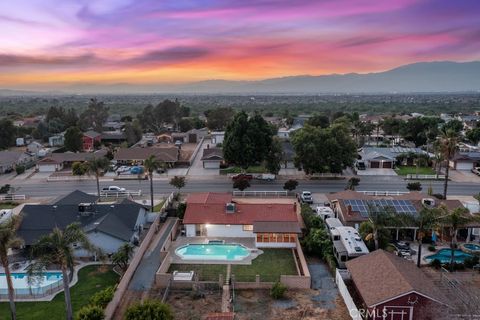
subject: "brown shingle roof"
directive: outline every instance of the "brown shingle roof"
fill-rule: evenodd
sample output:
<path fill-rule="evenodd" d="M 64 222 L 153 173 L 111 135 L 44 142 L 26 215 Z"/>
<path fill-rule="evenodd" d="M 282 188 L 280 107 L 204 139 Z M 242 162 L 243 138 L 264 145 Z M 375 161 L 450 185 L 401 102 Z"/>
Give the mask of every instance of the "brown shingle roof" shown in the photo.
<path fill-rule="evenodd" d="M 349 271 L 357 289 L 366 305 L 369 307 L 388 301 L 413 291 L 425 296 L 432 300 L 448 305 L 448 301 L 431 280 L 418 268 L 412 262 L 382 250 L 377 250 L 368 254 L 346 262 L 347 269 Z"/>
<path fill-rule="evenodd" d="M 146 159 L 151 155 L 155 156 L 157 160 L 168 162 L 176 162 L 178 159 L 178 148 L 174 147 L 168 148 L 142 148 L 137 147 L 133 148 L 122 148 L 118 149 L 114 156 L 114 160 L 133 161 L 142 161 Z"/>
<path fill-rule="evenodd" d="M 94 157 L 99 158 L 103 157 L 107 154 L 107 150 L 103 149 L 93 152 L 83 152 L 75 153 L 71 152 L 59 153 L 53 153 L 48 157 L 59 163 L 64 162 L 85 161 L 86 161 L 93 158 Z"/>

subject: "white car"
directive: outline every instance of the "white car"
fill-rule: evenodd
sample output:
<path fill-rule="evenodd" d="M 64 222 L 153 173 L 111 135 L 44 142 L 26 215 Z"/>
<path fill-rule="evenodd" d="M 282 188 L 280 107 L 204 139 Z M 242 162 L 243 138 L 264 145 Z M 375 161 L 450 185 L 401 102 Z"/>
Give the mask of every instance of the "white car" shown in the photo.
<path fill-rule="evenodd" d="M 313 199 L 312 195 L 310 191 L 303 191 L 301 195 L 301 200 L 303 203 L 312 204 L 313 204 Z"/>
<path fill-rule="evenodd" d="M 125 192 L 126 190 L 126 189 L 121 187 L 115 186 L 108 186 L 110 187 L 106 187 L 102 189 L 102 191 L 107 192 Z"/>
<path fill-rule="evenodd" d="M 480 176 L 480 167 L 476 167 L 471 170 L 474 174 L 475 174 Z"/>
<path fill-rule="evenodd" d="M 129 172 L 131 168 L 129 167 L 131 166 L 123 166 L 119 167 L 116 171 L 118 173 Z"/>

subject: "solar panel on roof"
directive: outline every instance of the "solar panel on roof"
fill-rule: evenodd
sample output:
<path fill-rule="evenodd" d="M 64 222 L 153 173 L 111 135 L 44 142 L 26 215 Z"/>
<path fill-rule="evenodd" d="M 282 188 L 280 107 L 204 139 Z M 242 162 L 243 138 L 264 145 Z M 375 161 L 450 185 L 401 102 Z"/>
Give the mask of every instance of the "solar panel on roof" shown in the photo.
<path fill-rule="evenodd" d="M 344 204 L 351 207 L 353 212 L 358 212 L 364 217 L 368 217 L 369 210 L 377 208 L 378 209 L 388 207 L 390 207 L 394 209 L 396 213 L 401 213 L 416 214 L 417 210 L 410 201 L 406 200 L 395 200 L 381 199 L 379 200 L 344 200 Z"/>

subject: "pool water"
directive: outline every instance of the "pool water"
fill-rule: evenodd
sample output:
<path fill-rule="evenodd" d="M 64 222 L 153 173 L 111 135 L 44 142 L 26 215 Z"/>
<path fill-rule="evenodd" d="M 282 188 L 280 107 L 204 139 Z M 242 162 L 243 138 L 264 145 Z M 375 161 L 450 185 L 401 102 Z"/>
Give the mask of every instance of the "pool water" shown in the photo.
<path fill-rule="evenodd" d="M 467 244 L 462 245 L 466 248 L 473 251 L 480 251 L 480 245 L 469 243 L 465 243 Z"/>
<path fill-rule="evenodd" d="M 15 290 L 15 295 L 37 295 L 46 293 L 50 289 L 56 288 L 62 285 L 62 272 L 45 272 L 40 278 L 36 277 L 29 285 L 28 276 L 26 273 L 11 273 L 12 282 Z M 0 295 L 8 294 L 8 289 L 6 277 L 5 273 L 0 273 Z"/>
<path fill-rule="evenodd" d="M 185 260 L 220 260 L 237 261 L 243 259 L 249 255 L 249 250 L 242 245 L 234 244 L 190 244 L 180 247 L 175 250 L 176 254 Z"/>
<path fill-rule="evenodd" d="M 430 262 L 436 259 L 440 261 L 442 263 L 449 263 L 451 259 L 451 249 L 440 249 L 438 252 L 432 255 L 426 256 L 425 259 L 429 262 Z M 474 257 L 470 254 L 464 253 L 463 251 L 459 250 L 454 250 L 454 262 L 459 263 L 463 263 L 466 258 L 471 258 Z"/>

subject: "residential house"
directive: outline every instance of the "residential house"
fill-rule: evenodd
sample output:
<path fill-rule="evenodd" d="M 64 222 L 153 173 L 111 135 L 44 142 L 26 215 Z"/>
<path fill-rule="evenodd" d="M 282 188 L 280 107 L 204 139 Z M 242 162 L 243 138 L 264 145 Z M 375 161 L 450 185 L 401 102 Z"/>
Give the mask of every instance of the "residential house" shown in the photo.
<path fill-rule="evenodd" d="M 48 143 L 50 147 L 60 147 L 64 145 L 64 141 L 65 141 L 63 132 L 62 134 L 54 135 L 55 136 L 50 136 L 48 141 L 49 141 Z"/>
<path fill-rule="evenodd" d="M 8 173 L 14 170 L 16 166 L 22 165 L 27 167 L 33 164 L 36 157 L 32 155 L 25 152 L 17 151 L 0 151 L 0 174 Z"/>
<path fill-rule="evenodd" d="M 288 139 L 291 137 L 292 133 L 301 128 L 302 127 L 294 127 L 286 128 L 282 127 L 284 128 L 279 128 L 277 132 L 277 136 L 280 138 L 284 139 Z"/>
<path fill-rule="evenodd" d="M 437 319 L 440 315 L 445 315 L 449 302 L 440 289 L 425 273 L 412 262 L 380 249 L 376 251 L 349 261 L 346 264 L 351 281 L 350 289 L 355 293 L 357 308 L 369 311 L 366 319 L 373 320 Z"/>
<path fill-rule="evenodd" d="M 44 146 L 40 143 L 36 141 L 31 141 L 27 146 L 27 152 L 34 155 L 38 157 L 40 152 L 40 151 L 44 149 Z"/>
<path fill-rule="evenodd" d="M 73 223 L 79 223 L 92 244 L 107 254 L 111 254 L 117 251 L 126 242 L 137 244 L 140 238 L 140 234 L 147 221 L 147 209 L 141 205 L 126 199 L 116 203 L 98 203 L 88 195 L 77 190 L 56 202 L 48 205 L 25 205 L 21 212 L 22 219 L 17 232 L 18 236 L 22 238 L 26 247 L 31 246 L 43 236 L 49 234 L 55 228 L 63 229 Z M 87 257 L 91 255 L 80 247 L 76 247 L 75 253 L 76 257 Z"/>
<path fill-rule="evenodd" d="M 119 145 L 127 141 L 127 138 L 124 132 L 118 131 L 111 131 L 109 132 L 103 132 L 101 135 L 101 142 L 104 144 L 108 144 Z"/>
<path fill-rule="evenodd" d="M 206 128 L 203 128 L 199 129 L 192 129 L 186 132 L 174 132 L 171 134 L 173 142 L 178 141 L 180 141 L 184 143 L 197 143 L 201 141 L 208 133 L 208 129 Z"/>
<path fill-rule="evenodd" d="M 367 168 L 373 168 L 371 169 L 380 168 L 384 168 L 393 169 L 397 161 L 397 157 L 404 155 L 410 155 L 408 154 L 430 156 L 430 154 L 420 148 L 400 147 L 383 148 L 377 147 L 363 147 L 359 153 L 360 160 L 363 160 Z M 413 165 L 406 157 L 403 164 L 408 165 Z"/>
<path fill-rule="evenodd" d="M 214 145 L 223 144 L 224 139 L 225 135 L 225 132 L 223 131 L 215 131 L 210 133 L 211 139 L 212 144 Z"/>
<path fill-rule="evenodd" d="M 229 193 L 210 193 L 194 193 L 189 195 L 186 201 L 187 206 L 183 220 L 186 230 L 186 237 L 194 237 L 198 236 L 214 238 L 229 237 L 252 238 L 257 247 L 269 247 L 292 248 L 296 247 L 297 236 L 301 233 L 300 224 L 299 206 L 295 200 L 281 202 L 277 199 L 262 199 L 262 200 L 246 198 L 235 198 Z"/>
<path fill-rule="evenodd" d="M 446 206 L 450 210 L 463 206 L 459 200 L 443 200 L 435 199 L 428 195 L 423 194 L 419 192 L 413 192 L 397 195 L 382 196 L 380 195 L 376 196 L 349 190 L 339 192 L 326 195 L 336 216 L 344 225 L 353 227 L 358 230 L 362 222 L 368 221 L 370 211 L 379 209 L 382 210 L 387 207 L 397 214 L 408 214 L 415 215 L 425 207 L 438 207 L 442 205 Z M 392 228 L 392 238 L 399 240 L 399 231 L 402 230 L 403 237 L 410 239 L 416 239 L 417 227 L 403 226 L 401 227 Z"/>
<path fill-rule="evenodd" d="M 219 169 L 221 164 L 224 160 L 223 156 L 223 152 L 221 148 L 215 148 L 217 147 L 213 148 L 208 148 L 203 150 L 203 154 L 201 159 L 203 163 L 203 168 L 210 169 Z"/>
<path fill-rule="evenodd" d="M 84 133 L 83 134 L 83 139 L 82 137 L 83 145 L 83 150 L 86 151 L 93 151 L 95 147 L 96 144 L 100 144 L 101 142 L 101 134 L 97 132 L 91 130 Z"/>
<path fill-rule="evenodd" d="M 163 162 L 172 168 L 179 159 L 179 149 L 176 147 L 147 147 L 143 148 L 139 147 L 134 147 L 132 148 L 119 148 L 116 152 L 114 156 L 114 160 L 121 164 L 140 164 L 150 156 L 152 155 L 159 161 Z"/>
<path fill-rule="evenodd" d="M 53 172 L 62 170 L 64 168 L 69 168 L 75 162 L 84 162 L 90 160 L 94 158 L 100 158 L 106 156 L 108 150 L 104 149 L 93 152 L 81 152 L 75 153 L 71 152 L 59 153 L 52 153 L 37 163 L 37 170 L 40 172 Z"/>
<path fill-rule="evenodd" d="M 476 151 L 477 152 L 466 152 L 458 151 L 454 156 L 449 162 L 450 167 L 455 170 L 466 170 L 470 171 L 471 170 L 475 167 L 480 166 L 480 152 Z"/>

